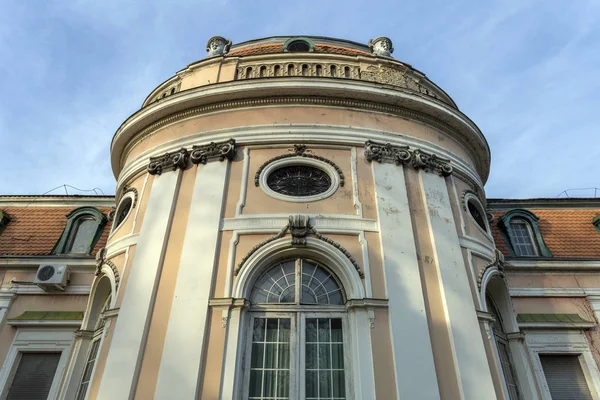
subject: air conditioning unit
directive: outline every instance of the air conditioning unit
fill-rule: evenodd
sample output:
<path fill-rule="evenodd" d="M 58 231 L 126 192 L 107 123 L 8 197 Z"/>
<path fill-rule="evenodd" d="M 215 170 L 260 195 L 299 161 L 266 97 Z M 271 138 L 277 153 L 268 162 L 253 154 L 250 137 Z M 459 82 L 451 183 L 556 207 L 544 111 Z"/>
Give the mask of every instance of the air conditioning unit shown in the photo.
<path fill-rule="evenodd" d="M 46 291 L 64 291 L 67 284 L 69 275 L 67 265 L 61 264 L 44 264 L 39 266 L 35 277 L 33 283 Z"/>

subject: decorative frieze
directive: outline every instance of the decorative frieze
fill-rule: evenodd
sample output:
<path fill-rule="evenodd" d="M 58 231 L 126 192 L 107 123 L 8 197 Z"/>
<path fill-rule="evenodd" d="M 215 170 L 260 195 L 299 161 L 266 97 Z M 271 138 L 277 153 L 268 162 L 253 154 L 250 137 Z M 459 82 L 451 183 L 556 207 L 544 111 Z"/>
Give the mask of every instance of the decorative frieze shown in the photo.
<path fill-rule="evenodd" d="M 187 166 L 189 155 L 189 151 L 183 148 L 175 152 L 168 152 L 160 156 L 150 158 L 150 162 L 148 166 L 148 170 L 149 174 L 154 175 L 160 175 L 166 171 L 173 171 L 179 168 L 183 169 Z"/>
<path fill-rule="evenodd" d="M 482 268 L 477 277 L 478 288 L 481 289 L 483 278 L 486 272 L 491 268 L 496 267 L 500 276 L 504 276 L 504 272 L 503 274 L 505 264 L 504 260 L 504 256 L 499 250 L 495 249 L 494 254 L 493 260 L 483 268 Z"/>
<path fill-rule="evenodd" d="M 236 153 L 235 139 L 229 139 L 228 141 L 215 143 L 216 142 L 211 142 L 210 144 L 206 145 L 193 146 L 190 156 L 192 163 L 197 164 L 206 164 L 211 159 L 217 159 L 220 161 L 227 159 L 232 161 Z"/>
<path fill-rule="evenodd" d="M 261 248 L 270 243 L 285 236 L 289 232 L 292 237 L 292 245 L 297 246 L 305 246 L 308 235 L 311 234 L 316 238 L 333 246 L 342 252 L 349 260 L 353 265 L 361 278 L 364 278 L 364 274 L 356 261 L 352 256 L 342 245 L 327 237 L 319 233 L 310 223 L 310 218 L 306 215 L 290 215 L 288 221 L 288 223 L 275 235 L 261 242 L 252 248 L 242 259 L 233 274 L 237 276 L 243 266 L 248 259 Z"/>
<path fill-rule="evenodd" d="M 412 166 L 413 168 L 436 172 L 443 176 L 448 176 L 452 174 L 453 170 L 449 160 L 438 156 L 434 154 L 423 151 L 419 149 L 411 149 L 407 146 L 394 146 L 389 143 L 384 144 L 367 141 L 365 144 L 365 156 L 368 161 L 388 162 L 392 162 L 398 165 Z"/>
<path fill-rule="evenodd" d="M 115 283 L 115 289 L 118 289 L 120 281 L 120 277 L 119 272 L 115 264 L 111 261 L 106 259 L 107 251 L 105 247 L 103 247 L 97 252 L 95 261 L 96 265 L 96 270 L 95 275 L 98 276 L 102 273 L 102 268 L 104 264 L 110 267 L 114 275 Z"/>
<path fill-rule="evenodd" d="M 270 164 L 276 161 L 288 158 L 298 157 L 302 157 L 317 160 L 325 163 L 333 167 L 339 176 L 340 186 L 343 187 L 345 183 L 345 179 L 344 175 L 342 171 L 335 163 L 328 159 L 311 153 L 310 152 L 305 145 L 294 145 L 294 147 L 289 153 L 274 157 L 268 160 L 259 167 L 255 175 L 254 181 L 257 188 L 260 184 L 260 176 L 263 170 Z"/>

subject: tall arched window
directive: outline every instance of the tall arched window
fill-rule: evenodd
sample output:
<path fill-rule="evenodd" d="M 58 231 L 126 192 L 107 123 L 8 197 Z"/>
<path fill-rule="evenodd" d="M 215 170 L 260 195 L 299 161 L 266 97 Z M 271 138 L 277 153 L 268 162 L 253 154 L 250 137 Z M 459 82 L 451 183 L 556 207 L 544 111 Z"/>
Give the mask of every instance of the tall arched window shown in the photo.
<path fill-rule="evenodd" d="M 513 364 L 512 357 L 510 353 L 509 343 L 500 314 L 496 306 L 489 295 L 486 298 L 488 311 L 494 319 L 492 326 L 493 337 L 499 358 L 499 362 L 510 400 L 519 400 L 520 398 L 515 370 Z"/>
<path fill-rule="evenodd" d="M 252 331 L 249 335 L 248 349 L 250 356 L 246 357 L 245 378 L 246 398 L 251 400 L 300 398 L 305 399 L 346 399 L 347 385 L 344 364 L 344 354 L 349 352 L 346 346 L 346 320 L 344 291 L 337 278 L 326 267 L 311 259 L 298 258 L 284 260 L 272 264 L 255 282 L 251 293 L 250 320 Z"/>

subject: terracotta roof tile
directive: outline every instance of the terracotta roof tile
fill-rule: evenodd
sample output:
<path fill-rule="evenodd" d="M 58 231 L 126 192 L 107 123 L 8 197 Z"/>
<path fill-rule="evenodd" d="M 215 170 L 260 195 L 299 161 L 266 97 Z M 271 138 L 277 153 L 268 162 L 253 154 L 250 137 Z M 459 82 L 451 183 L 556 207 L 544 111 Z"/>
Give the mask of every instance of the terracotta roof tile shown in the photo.
<path fill-rule="evenodd" d="M 283 43 L 275 43 L 273 44 L 265 44 L 240 48 L 231 50 L 227 55 L 230 56 L 244 56 L 268 54 L 283 53 Z M 355 56 L 372 56 L 370 52 L 346 47 L 320 44 L 315 44 L 315 53 L 325 53 L 346 55 Z"/>
<path fill-rule="evenodd" d="M 0 255 L 50 255 L 53 248 L 63 233 L 67 220 L 66 215 L 78 207 L 51 207 L 29 206 L 27 207 L 6 207 L 2 209 L 10 216 L 11 220 L 7 227 L 0 235 Z M 103 233 L 95 247 L 93 254 L 105 245 L 110 228 L 110 223 L 106 223 Z M 106 215 L 111 210 L 106 207 L 96 207 Z"/>
<path fill-rule="evenodd" d="M 528 209 L 539 218 L 538 225 L 541 234 L 546 244 L 554 257 L 567 257 L 600 258 L 600 235 L 592 224 L 593 216 L 600 214 L 600 209 L 579 208 L 567 209 Z M 492 228 L 492 233 L 498 249 L 508 256 L 510 253 L 499 226 L 500 217 L 509 210 L 492 210 L 495 219 Z"/>

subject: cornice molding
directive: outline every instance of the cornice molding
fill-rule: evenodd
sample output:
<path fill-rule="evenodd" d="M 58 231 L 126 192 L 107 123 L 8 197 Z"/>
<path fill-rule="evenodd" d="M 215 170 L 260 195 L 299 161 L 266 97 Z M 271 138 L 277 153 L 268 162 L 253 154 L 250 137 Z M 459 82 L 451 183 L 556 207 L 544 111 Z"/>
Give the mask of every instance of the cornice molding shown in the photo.
<path fill-rule="evenodd" d="M 435 154 L 426 152 L 419 149 L 410 149 L 409 146 L 394 146 L 389 143 L 378 143 L 368 140 L 365 144 L 365 156 L 368 161 L 391 162 L 397 165 L 411 166 L 416 169 L 422 169 L 429 172 L 435 172 L 442 176 L 448 176 L 452 174 L 453 170 L 449 160 L 440 157 Z"/>
<path fill-rule="evenodd" d="M 277 231 L 288 222 L 290 216 L 279 214 L 252 214 L 250 215 L 223 219 L 221 223 L 221 231 L 228 231 L 251 232 L 257 233 Z M 321 232 L 336 233 L 338 232 L 343 233 L 367 231 L 378 232 L 378 222 L 374 219 L 366 219 L 353 216 L 344 217 L 339 215 L 317 214 L 310 214 L 311 222 L 311 226 L 317 229 Z"/>
<path fill-rule="evenodd" d="M 118 175 L 129 150 L 140 139 L 153 131 L 175 122 L 198 115 L 239 108 L 244 108 L 295 105 L 338 107 L 391 114 L 418 121 L 434 127 L 462 144 L 477 162 L 479 174 L 485 178 L 489 172 L 489 148 L 485 139 L 479 129 L 466 115 L 442 102 L 415 92 L 364 81 L 341 81 L 333 79 L 307 79 L 298 77 L 279 80 L 263 79 L 225 82 L 187 90 L 141 109 L 125 121 L 116 133 L 111 146 L 113 171 Z M 289 93 L 287 97 L 274 97 L 282 93 Z"/>
<path fill-rule="evenodd" d="M 287 154 L 280 155 L 272 158 L 263 163 L 258 169 L 255 175 L 254 181 L 257 188 L 260 184 L 260 176 L 264 169 L 270 164 L 276 161 L 288 158 L 298 157 L 302 157 L 306 158 L 313 159 L 326 163 L 335 169 L 339 177 L 340 185 L 343 188 L 345 183 L 345 178 L 343 173 L 341 169 L 332 161 L 326 158 L 310 153 L 311 150 L 307 149 L 306 145 L 295 144 L 293 148 L 288 151 L 291 151 Z"/>

